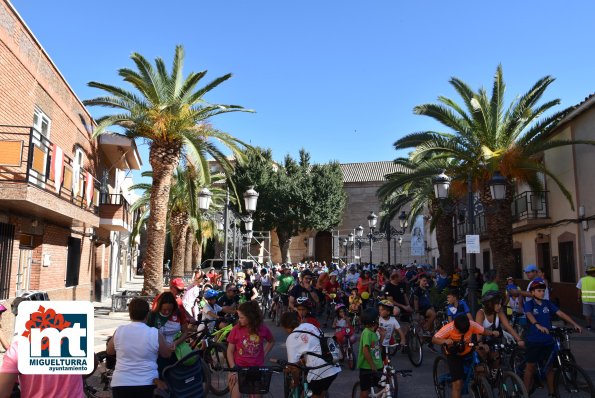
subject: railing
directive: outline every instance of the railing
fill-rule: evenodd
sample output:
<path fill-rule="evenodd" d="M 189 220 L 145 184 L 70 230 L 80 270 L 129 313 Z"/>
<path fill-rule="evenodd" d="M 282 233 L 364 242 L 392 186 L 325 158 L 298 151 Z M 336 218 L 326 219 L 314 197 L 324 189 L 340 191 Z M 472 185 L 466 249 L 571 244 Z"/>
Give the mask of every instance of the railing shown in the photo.
<path fill-rule="evenodd" d="M 487 233 L 487 220 L 484 212 L 475 215 L 475 223 L 474 227 L 475 229 L 475 234 L 482 236 Z M 455 225 L 455 242 L 458 243 L 465 242 L 465 235 L 467 234 L 468 228 L 467 222 L 463 220 L 457 220 L 457 223 Z"/>
<path fill-rule="evenodd" d="M 0 183 L 8 182 L 13 183 L 26 183 L 37 187 L 90 212 L 97 213 L 97 205 L 100 185 L 98 180 L 93 177 L 93 193 L 91 203 L 87 203 L 87 174 L 82 168 L 77 172 L 72 158 L 64 153 L 64 162 L 62 166 L 62 182 L 56 190 L 54 172 L 51 168 L 53 153 L 53 143 L 33 127 L 0 125 Z"/>
<path fill-rule="evenodd" d="M 511 210 L 514 223 L 523 220 L 538 219 L 549 218 L 549 215 L 547 203 L 547 195 L 548 191 L 525 191 L 515 196 L 515 197 L 511 206 Z"/>

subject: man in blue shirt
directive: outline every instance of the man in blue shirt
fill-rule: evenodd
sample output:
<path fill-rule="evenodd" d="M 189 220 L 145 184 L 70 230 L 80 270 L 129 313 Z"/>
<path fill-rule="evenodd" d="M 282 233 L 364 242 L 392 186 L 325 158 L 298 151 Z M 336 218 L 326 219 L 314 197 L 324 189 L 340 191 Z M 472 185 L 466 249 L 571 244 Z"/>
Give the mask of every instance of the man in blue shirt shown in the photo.
<path fill-rule="evenodd" d="M 526 360 L 527 362 L 524 375 L 524 382 L 528 392 L 531 388 L 534 374 L 537 362 L 546 361 L 553 349 L 554 343 L 554 339 L 549 335 L 549 331 L 552 327 L 551 318 L 554 314 L 572 325 L 580 333 L 582 328 L 571 318 L 559 309 L 555 304 L 544 298 L 547 287 L 544 282 L 534 281 L 530 286 L 530 292 L 532 296 L 532 300 L 525 302 L 524 308 L 527 319 L 530 324 L 529 328 L 525 337 L 526 345 Z M 547 382 L 548 394 L 552 396 L 554 389 L 554 377 L 553 368 L 550 368 L 547 375 Z"/>
<path fill-rule="evenodd" d="M 453 321 L 456 316 L 460 314 L 464 314 L 472 321 L 474 320 L 472 315 L 468 306 L 464 300 L 460 299 L 460 293 L 458 289 L 450 289 L 447 294 L 447 304 L 446 311 L 447 317 L 449 322 Z"/>

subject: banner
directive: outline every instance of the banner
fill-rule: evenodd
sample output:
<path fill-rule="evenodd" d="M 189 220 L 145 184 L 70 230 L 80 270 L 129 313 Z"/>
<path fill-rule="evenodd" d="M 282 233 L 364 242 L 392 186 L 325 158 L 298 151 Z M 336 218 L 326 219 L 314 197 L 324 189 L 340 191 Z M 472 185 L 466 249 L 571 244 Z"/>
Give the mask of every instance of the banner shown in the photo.
<path fill-rule="evenodd" d="M 63 178 L 64 162 L 64 154 L 62 149 L 58 145 L 54 144 L 52 152 L 51 169 L 53 173 L 55 189 L 59 194 L 62 183 Z"/>
<path fill-rule="evenodd" d="M 80 185 L 81 187 L 80 180 L 82 168 L 82 165 L 78 163 L 75 158 L 75 161 L 73 162 L 72 181 L 72 193 L 74 197 L 77 197 L 79 193 Z"/>
<path fill-rule="evenodd" d="M 425 256 L 424 226 L 424 220 L 422 215 L 418 215 L 415 220 L 412 230 L 411 239 L 411 256 Z"/>
<path fill-rule="evenodd" d="M 92 204 L 94 192 L 94 179 L 90 172 L 86 172 L 86 179 L 85 194 L 88 206 Z"/>

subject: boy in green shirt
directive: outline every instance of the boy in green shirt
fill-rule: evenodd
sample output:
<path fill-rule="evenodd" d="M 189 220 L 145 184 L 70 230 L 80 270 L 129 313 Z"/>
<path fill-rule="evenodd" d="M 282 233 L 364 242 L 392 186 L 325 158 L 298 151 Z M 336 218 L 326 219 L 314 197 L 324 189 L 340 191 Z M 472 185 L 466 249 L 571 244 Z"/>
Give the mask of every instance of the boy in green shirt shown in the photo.
<path fill-rule="evenodd" d="M 381 355 L 381 346 L 380 342 L 384 340 L 384 329 L 379 329 L 380 337 L 375 333 L 378 329 L 378 311 L 374 308 L 367 308 L 363 313 L 361 317 L 361 321 L 365 328 L 362 333 L 360 339 L 357 366 L 360 371 L 359 380 L 360 378 L 360 398 L 368 398 L 371 386 L 377 386 L 381 378 L 381 372 L 383 367 L 383 363 Z"/>

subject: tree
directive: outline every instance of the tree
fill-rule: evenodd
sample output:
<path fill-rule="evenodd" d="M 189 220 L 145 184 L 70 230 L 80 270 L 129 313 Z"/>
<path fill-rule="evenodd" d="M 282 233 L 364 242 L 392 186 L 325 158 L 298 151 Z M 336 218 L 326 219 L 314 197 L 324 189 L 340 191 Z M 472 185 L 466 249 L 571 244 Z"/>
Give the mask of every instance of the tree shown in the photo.
<path fill-rule="evenodd" d="M 125 134 L 132 138 L 144 138 L 150 142 L 149 162 L 153 172 L 148 223 L 148 243 L 145 255 L 146 263 L 143 294 L 155 295 L 161 291 L 163 283 L 162 263 L 166 233 L 167 206 L 172 175 L 179 162 L 183 147 L 203 160 L 200 164 L 202 174 L 209 169 L 205 155 L 213 156 L 227 174 L 231 174 L 232 166 L 226 157 L 214 143 L 216 141 L 224 145 L 238 158 L 242 157 L 241 149 L 246 145 L 232 136 L 214 129 L 205 123 L 212 117 L 224 113 L 246 110 L 238 105 L 208 104 L 203 97 L 220 84 L 230 78 L 232 74 L 226 74 L 198 89 L 199 84 L 208 71 L 192 72 L 187 76 L 183 75 L 184 52 L 182 46 L 177 46 L 170 74 L 161 58 L 157 58 L 154 66 L 138 53 L 133 53 L 131 57 L 136 66 L 136 70 L 125 68 L 119 69 L 119 75 L 133 87 L 133 91 L 98 82 L 90 82 L 89 86 L 105 91 L 108 95 L 84 101 L 85 105 L 106 107 L 116 109 L 119 113 L 107 115 L 98 119 L 94 136 L 102 135 L 109 126 L 118 126 L 124 129 Z"/>
<path fill-rule="evenodd" d="M 243 191 L 253 184 L 260 194 L 258 208 L 254 215 L 255 227 L 260 229 L 275 230 L 279 240 L 282 261 L 287 263 L 291 238 L 308 229 L 329 230 L 340 223 L 343 209 L 345 205 L 346 195 L 343 189 L 342 174 L 338 163 L 334 162 L 321 165 L 311 165 L 309 155 L 303 148 L 299 153 L 299 162 L 287 155 L 282 166 L 273 163 L 271 150 L 258 148 L 255 152 L 248 155 L 246 164 L 236 167 L 235 179 L 238 190 Z"/>
<path fill-rule="evenodd" d="M 506 107 L 504 103 L 505 84 L 503 78 L 502 67 L 498 66 L 494 77 L 491 96 L 482 88 L 475 92 L 465 83 L 457 78 L 451 78 L 450 83 L 464 101 L 462 106 L 451 99 L 442 96 L 438 97 L 439 104 L 426 104 L 414 107 L 414 113 L 431 117 L 453 132 L 426 131 L 410 134 L 396 141 L 395 149 L 416 148 L 410 156 L 413 161 L 428 159 L 448 159 L 454 164 L 452 189 L 455 197 L 463 197 L 467 190 L 467 174 L 472 176 L 472 190 L 478 193 L 482 204 L 487 207 L 494 207 L 499 211 L 487 213 L 487 232 L 495 266 L 501 283 L 505 282 L 505 277 L 512 274 L 514 263 L 513 253 L 511 204 L 513 200 L 515 184 L 525 183 L 534 191 L 544 191 L 540 176 L 546 175 L 558 186 L 573 207 L 570 194 L 560 181 L 540 160 L 540 155 L 548 149 L 575 144 L 595 144 L 591 141 L 551 139 L 550 134 L 557 126 L 559 121 L 568 113 L 567 109 L 548 116 L 543 115 L 561 102 L 557 99 L 539 104 L 541 97 L 554 79 L 549 76 L 541 78 L 524 94 L 514 100 Z M 494 202 L 490 197 L 489 180 L 496 171 L 507 178 L 508 186 L 506 199 Z"/>

